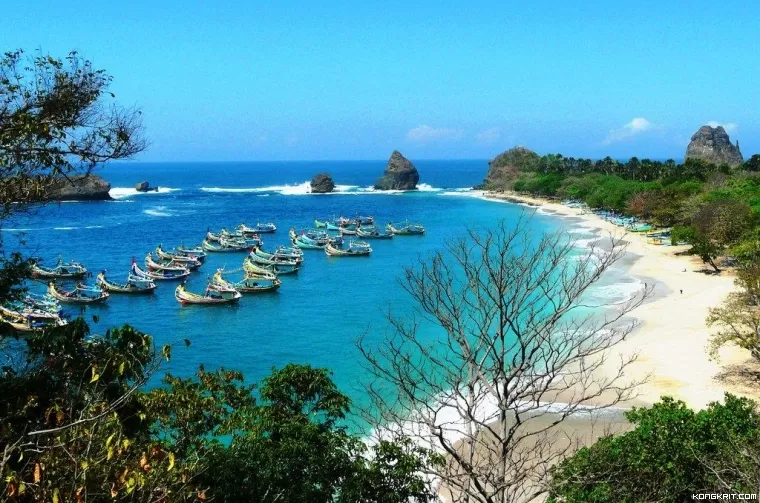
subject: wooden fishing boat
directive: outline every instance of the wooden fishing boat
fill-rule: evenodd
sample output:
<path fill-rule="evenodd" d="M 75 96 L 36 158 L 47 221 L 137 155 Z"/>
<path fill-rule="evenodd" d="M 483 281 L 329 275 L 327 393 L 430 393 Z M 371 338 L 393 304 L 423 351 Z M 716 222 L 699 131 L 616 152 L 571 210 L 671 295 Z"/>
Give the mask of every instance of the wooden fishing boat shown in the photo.
<path fill-rule="evenodd" d="M 297 253 L 282 250 L 279 248 L 273 253 L 267 252 L 258 247 L 253 247 L 251 253 L 263 258 L 276 262 L 291 264 L 289 263 L 299 264 L 303 262 L 303 253 L 299 248 Z"/>
<path fill-rule="evenodd" d="M 358 226 L 373 225 L 375 221 L 373 216 L 356 216 L 354 219 Z"/>
<path fill-rule="evenodd" d="M 325 248 L 325 252 L 328 256 L 341 257 L 349 257 L 368 256 L 372 251 L 372 250 L 368 243 L 357 241 L 350 241 L 348 247 L 344 249 L 336 247 L 329 243 Z"/>
<path fill-rule="evenodd" d="M 275 266 L 280 272 L 280 274 L 286 274 L 294 270 L 296 271 L 300 268 L 301 262 L 290 262 L 273 260 L 260 256 L 253 252 L 249 253 L 249 260 L 258 265 L 266 267 L 269 266 Z"/>
<path fill-rule="evenodd" d="M 281 245 L 276 249 L 275 253 L 284 256 L 300 257 L 303 260 L 304 255 L 302 250 L 295 246 L 289 246 Z"/>
<path fill-rule="evenodd" d="M 325 228 L 330 231 L 339 231 L 341 228 L 340 224 L 336 222 L 332 222 L 328 221 L 329 222 L 326 222 Z"/>
<path fill-rule="evenodd" d="M 254 275 L 260 275 L 273 274 L 277 276 L 297 273 L 300 268 L 292 268 L 282 267 L 276 264 L 257 264 L 248 257 L 244 260 L 243 269 L 248 273 Z"/>
<path fill-rule="evenodd" d="M 275 224 L 270 222 L 268 223 L 262 223 L 258 222 L 254 227 L 249 227 L 242 223 L 235 229 L 239 232 L 244 235 L 253 235 L 267 233 L 272 233 L 276 232 L 277 228 Z"/>
<path fill-rule="evenodd" d="M 182 272 L 184 270 L 191 270 L 200 266 L 200 262 L 194 261 L 190 263 L 185 262 L 181 263 L 177 263 L 172 261 L 165 263 L 156 262 L 153 258 L 152 253 L 147 253 L 145 260 L 145 265 L 147 269 L 154 271 Z"/>
<path fill-rule="evenodd" d="M 73 290 L 65 290 L 55 283 L 51 281 L 48 287 L 48 294 L 52 297 L 60 302 L 67 303 L 88 304 L 101 303 L 106 301 L 111 294 L 97 287 L 88 287 L 78 283 Z"/>
<path fill-rule="evenodd" d="M 17 331 L 22 332 L 31 332 L 48 328 L 66 325 L 67 321 L 58 314 L 45 311 L 30 309 L 26 309 L 19 311 L 2 306 L 0 306 L 0 321 L 8 324 Z"/>
<path fill-rule="evenodd" d="M 185 256 L 190 256 L 196 258 L 198 261 L 203 262 L 207 256 L 207 255 L 201 246 L 193 247 L 186 247 L 182 244 L 175 249 L 175 254 Z"/>
<path fill-rule="evenodd" d="M 222 270 L 218 270 L 211 281 L 215 284 L 234 289 L 244 294 L 253 293 L 264 293 L 277 291 L 281 285 L 281 281 L 274 274 L 256 275 L 246 273 L 240 281 L 234 282 L 230 282 L 224 279 Z"/>
<path fill-rule="evenodd" d="M 87 269 L 81 264 L 74 262 L 64 263 L 60 256 L 55 266 L 51 268 L 47 268 L 39 264 L 39 261 L 34 261 L 31 266 L 32 277 L 40 279 L 81 279 L 88 275 Z"/>
<path fill-rule="evenodd" d="M 416 224 L 405 222 L 396 227 L 393 223 L 388 223 L 386 226 L 386 230 L 393 233 L 395 235 L 424 235 L 426 229 L 420 224 Z"/>
<path fill-rule="evenodd" d="M 387 230 L 381 232 L 373 225 L 369 226 L 362 226 L 357 229 L 356 234 L 359 237 L 367 239 L 388 239 L 392 238 L 395 234 L 391 231 Z"/>
<path fill-rule="evenodd" d="M 209 283 L 203 295 L 187 291 L 184 286 L 184 284 L 178 285 L 175 291 L 175 299 L 183 305 L 213 305 L 237 303 L 241 297 L 241 293 L 234 289 L 221 286 Z"/>
<path fill-rule="evenodd" d="M 158 271 L 147 271 L 140 269 L 134 260 L 132 266 L 130 273 L 138 277 L 161 281 L 168 280 L 181 280 L 186 278 L 192 273 L 187 269 L 178 272 L 162 270 Z"/>
<path fill-rule="evenodd" d="M 314 221 L 315 228 L 319 229 L 328 227 L 327 226 L 327 221 L 321 221 L 315 218 Z"/>
<path fill-rule="evenodd" d="M 206 240 L 204 240 L 202 244 L 203 249 L 207 252 L 217 253 L 224 252 L 236 252 L 247 251 L 248 247 L 244 245 L 242 246 L 234 245 L 236 246 L 230 246 L 228 241 L 224 246 L 222 243 L 214 244 Z"/>
<path fill-rule="evenodd" d="M 129 294 L 147 294 L 152 293 L 156 290 L 157 286 L 152 279 L 135 275 L 130 272 L 125 283 L 121 284 L 112 282 L 106 279 L 105 270 L 98 274 L 96 282 L 101 289 L 110 293 Z"/>
<path fill-rule="evenodd" d="M 210 231 L 207 231 L 206 240 L 207 241 L 213 243 L 218 243 L 221 236 L 220 233 L 214 233 Z"/>
<path fill-rule="evenodd" d="M 339 231 L 341 235 L 357 235 L 357 230 L 356 228 L 346 227 L 341 227 Z"/>
<path fill-rule="evenodd" d="M 185 253 L 176 251 L 165 251 L 160 244 L 155 251 L 158 258 L 162 260 L 175 262 L 180 264 L 187 263 L 193 266 L 188 268 L 198 268 L 207 255 L 204 252 L 201 256 L 197 254 Z"/>
<path fill-rule="evenodd" d="M 344 217 L 340 216 L 338 220 L 338 225 L 342 227 L 349 226 L 357 226 L 358 224 L 357 220 Z"/>

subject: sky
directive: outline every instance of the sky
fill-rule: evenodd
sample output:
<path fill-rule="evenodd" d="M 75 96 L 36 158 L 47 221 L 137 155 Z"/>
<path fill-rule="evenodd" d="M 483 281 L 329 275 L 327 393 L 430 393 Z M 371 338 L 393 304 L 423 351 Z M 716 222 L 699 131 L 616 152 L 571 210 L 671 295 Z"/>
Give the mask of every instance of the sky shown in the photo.
<path fill-rule="evenodd" d="M 591 157 L 682 158 L 690 136 L 704 123 L 722 124 L 747 156 L 760 151 L 760 28 L 760 2 L 664 1 L 609 2 L 525 1 L 468 2 L 430 1 L 263 2 L 136 0 L 121 2 L 43 0 L 15 2 L 2 10 L 0 50 L 22 49 L 62 56 L 74 49 L 114 77 L 111 89 L 121 105 L 141 107 L 150 148 L 137 158 L 144 161 L 207 161 L 385 159 L 396 148 L 412 159 L 490 158 L 512 146 L 523 145 L 539 152 Z"/>

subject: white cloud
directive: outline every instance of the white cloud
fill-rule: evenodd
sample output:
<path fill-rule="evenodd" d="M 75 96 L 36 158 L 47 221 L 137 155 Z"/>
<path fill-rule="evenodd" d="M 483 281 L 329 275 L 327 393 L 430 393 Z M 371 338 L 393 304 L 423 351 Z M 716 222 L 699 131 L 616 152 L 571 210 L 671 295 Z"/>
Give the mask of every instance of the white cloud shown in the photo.
<path fill-rule="evenodd" d="M 499 128 L 490 128 L 476 133 L 475 138 L 478 143 L 489 145 L 497 142 L 501 139 L 502 133 Z"/>
<path fill-rule="evenodd" d="M 607 145 L 627 139 L 653 129 L 656 126 L 643 117 L 633 118 L 629 123 L 624 125 L 620 128 L 611 130 L 602 143 L 603 145 Z"/>
<path fill-rule="evenodd" d="M 710 121 L 706 124 L 714 128 L 720 126 L 722 126 L 727 133 L 731 133 L 736 130 L 738 126 L 737 125 L 736 123 L 721 123 L 717 121 Z"/>
<path fill-rule="evenodd" d="M 406 134 L 407 139 L 420 143 L 427 143 L 437 141 L 445 141 L 460 140 L 464 135 L 464 131 L 461 129 L 447 128 L 436 128 L 426 125 L 421 125 L 408 131 L 407 136 Z"/>

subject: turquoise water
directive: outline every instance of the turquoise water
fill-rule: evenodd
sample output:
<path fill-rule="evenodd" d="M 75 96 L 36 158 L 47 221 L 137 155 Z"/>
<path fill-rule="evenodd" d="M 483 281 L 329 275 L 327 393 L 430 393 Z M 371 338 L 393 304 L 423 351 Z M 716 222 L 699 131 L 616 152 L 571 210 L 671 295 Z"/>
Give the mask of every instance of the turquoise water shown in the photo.
<path fill-rule="evenodd" d="M 374 193 L 366 190 L 384 170 L 384 161 L 344 162 L 122 164 L 109 166 L 100 173 L 112 183 L 115 202 L 53 204 L 4 224 L 3 235 L 5 249 L 23 248 L 26 253 L 43 257 L 50 264 L 60 254 L 67 260 L 81 261 L 93 273 L 106 268 L 111 279 L 123 281 L 133 256 L 141 263 L 147 252 L 162 244 L 169 249 L 181 243 L 199 245 L 207 229 L 232 228 L 240 223 L 275 222 L 279 232 L 264 236 L 265 250 L 287 242 L 287 228 L 311 227 L 314 217 L 374 215 L 378 223 L 408 218 L 426 225 L 426 236 L 373 241 L 371 257 L 351 259 L 329 258 L 321 251 L 306 251 L 305 265 L 296 276 L 284 276 L 281 290 L 275 294 L 244 297 L 238 306 L 182 306 L 172 297 L 176 282 L 161 282 L 155 296 L 112 296 L 103 307 L 87 307 L 87 315 L 99 316 L 96 332 L 127 323 L 153 335 L 158 345 L 191 339 L 191 348 L 178 347 L 165 369 L 182 376 L 192 375 L 200 364 L 213 368 L 222 366 L 242 371 L 249 380 L 259 380 L 273 368 L 292 361 L 330 368 L 338 385 L 358 404 L 366 403 L 361 389 L 367 380 L 355 342 L 364 333 L 369 344 L 377 344 L 389 330 L 385 316 L 389 308 L 401 312 L 410 309 L 409 299 L 397 281 L 404 267 L 441 249 L 447 239 L 463 237 L 467 228 L 486 229 L 503 219 L 514 221 L 523 209 L 517 205 L 483 201 L 466 190 L 483 180 L 488 162 L 478 161 L 417 161 L 423 190 L 412 193 Z M 194 273 L 187 285 L 190 290 L 201 291 L 217 267 L 238 268 L 245 254 L 211 254 L 199 272 Z M 306 183 L 314 173 L 330 171 L 342 192 L 330 195 L 305 194 Z M 551 216 L 536 215 L 530 225 L 539 230 L 552 230 L 564 222 Z M 136 194 L 131 188 L 142 179 L 164 188 L 160 193 Z"/>

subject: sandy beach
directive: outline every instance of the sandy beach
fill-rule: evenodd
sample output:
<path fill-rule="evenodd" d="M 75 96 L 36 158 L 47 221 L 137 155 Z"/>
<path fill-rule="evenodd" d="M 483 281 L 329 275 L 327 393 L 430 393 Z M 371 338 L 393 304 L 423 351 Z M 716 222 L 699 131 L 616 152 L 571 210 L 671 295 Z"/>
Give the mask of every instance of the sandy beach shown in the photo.
<path fill-rule="evenodd" d="M 638 360 L 628 369 L 628 376 L 637 380 L 649 375 L 648 382 L 640 388 L 636 404 L 645 405 L 654 403 L 665 394 L 684 401 L 692 408 L 704 408 L 710 401 L 721 400 L 725 392 L 746 396 L 760 402 L 760 390 L 747 374 L 748 370 L 759 370 L 747 351 L 734 346 L 722 348 L 718 361 L 710 360 L 708 347 L 711 330 L 705 323 L 710 308 L 718 306 L 735 287 L 733 275 L 729 272 L 713 275 L 704 273 L 705 265 L 696 257 L 676 254 L 685 250 L 687 246 L 664 246 L 648 244 L 644 235 L 624 232 L 618 227 L 592 213 L 582 214 L 581 210 L 546 200 L 509 193 L 487 193 L 484 197 L 526 204 L 536 207 L 541 212 L 568 218 L 568 228 L 581 222 L 602 236 L 624 237 L 628 244 L 625 260 L 630 266 L 628 272 L 633 277 L 654 285 L 652 298 L 631 313 L 641 324 L 627 340 L 615 347 L 614 351 L 623 355 L 639 352 Z M 610 358 L 612 366 L 618 359 Z"/>

